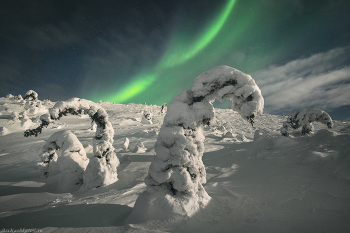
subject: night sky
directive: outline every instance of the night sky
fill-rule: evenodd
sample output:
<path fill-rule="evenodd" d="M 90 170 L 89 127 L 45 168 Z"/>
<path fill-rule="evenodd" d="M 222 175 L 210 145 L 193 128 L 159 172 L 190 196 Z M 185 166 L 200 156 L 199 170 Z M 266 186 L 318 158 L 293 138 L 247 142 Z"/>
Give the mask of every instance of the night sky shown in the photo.
<path fill-rule="evenodd" d="M 328 112 L 333 119 L 350 120 L 350 0 L 250 0 L 202 1 L 182 0 L 175 1 L 155 0 L 151 1 L 117 0 L 92 1 L 56 0 L 31 1 L 1 0 L 0 8 L 0 96 L 24 94 L 31 89 L 39 93 L 39 99 L 62 100 L 74 97 L 120 103 L 143 103 L 160 105 L 171 101 L 182 89 L 191 87 L 195 78 L 200 74 L 219 65 L 228 65 L 252 76 L 260 88 L 265 99 L 265 113 L 274 114 L 289 114 L 293 111 L 303 108 L 320 108 Z M 216 107 L 227 107 L 231 104 L 225 100 L 223 103 L 214 102 Z"/>

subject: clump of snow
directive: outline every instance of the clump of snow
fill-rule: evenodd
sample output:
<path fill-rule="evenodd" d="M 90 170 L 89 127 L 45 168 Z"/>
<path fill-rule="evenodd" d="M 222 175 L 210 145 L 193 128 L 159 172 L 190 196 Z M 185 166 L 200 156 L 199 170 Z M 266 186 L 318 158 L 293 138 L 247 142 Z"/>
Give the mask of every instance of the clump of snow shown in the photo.
<path fill-rule="evenodd" d="M 14 121 L 18 121 L 19 119 L 19 114 L 20 113 L 16 112 L 13 111 L 10 116 L 10 119 Z"/>
<path fill-rule="evenodd" d="M 12 94 L 8 94 L 7 93 L 6 98 L 11 99 L 15 98 L 14 97 Z"/>
<path fill-rule="evenodd" d="M 126 136 L 123 146 L 123 148 L 126 152 L 128 150 L 129 144 L 129 140 Z"/>
<path fill-rule="evenodd" d="M 152 119 L 152 115 L 150 111 L 149 110 L 145 110 L 144 112 L 143 110 L 142 116 L 141 123 L 146 124 L 153 124 Z"/>
<path fill-rule="evenodd" d="M 144 145 L 141 141 L 137 143 L 137 144 L 132 151 L 134 153 L 142 153 L 146 152 L 147 148 L 146 149 Z"/>
<path fill-rule="evenodd" d="M 79 189 L 83 182 L 83 174 L 89 162 L 84 149 L 82 145 L 76 136 L 72 132 L 68 131 L 60 131 L 51 135 L 44 146 L 40 155 L 42 161 L 39 165 L 44 171 L 44 176 L 49 176 L 51 164 L 53 162 L 57 162 L 60 173 L 58 183 L 57 191 L 64 192 L 68 192 L 75 191 Z M 61 150 L 61 154 L 59 157 L 56 152 L 57 150 Z"/>
<path fill-rule="evenodd" d="M 38 95 L 35 91 L 31 90 L 30 90 L 28 91 L 27 91 L 25 95 L 24 100 L 37 101 L 38 99 Z"/>
<path fill-rule="evenodd" d="M 43 127 L 47 127 L 53 120 L 57 120 L 68 114 L 78 115 L 83 113 L 88 115 L 97 125 L 95 136 L 93 139 L 93 144 L 94 158 L 91 159 L 84 173 L 84 188 L 90 189 L 111 184 L 118 180 L 117 175 L 117 168 L 119 164 L 119 161 L 114 151 L 113 143 L 114 129 L 109 121 L 107 112 L 99 105 L 91 101 L 77 98 L 73 98 L 66 101 L 58 101 L 53 107 L 49 109 L 49 113 L 45 114 L 40 117 L 41 123 L 39 127 L 25 131 L 24 136 L 36 136 L 42 132 Z"/>
<path fill-rule="evenodd" d="M 214 109 L 211 102 L 215 100 L 232 99 L 232 109 L 237 111 L 253 125 L 254 117 L 262 112 L 264 103 L 260 90 L 253 79 L 248 75 L 228 66 L 219 66 L 198 76 L 190 90 L 184 90 L 169 104 L 164 121 L 159 133 L 155 148 L 156 153 L 150 166 L 148 174 L 145 180 L 147 187 L 146 191 L 140 195 L 136 202 L 132 213 L 129 218 L 129 222 L 137 222 L 158 219 L 170 218 L 174 220 L 180 217 L 185 218 L 192 215 L 206 206 L 211 199 L 203 187 L 206 182 L 206 171 L 202 159 L 204 148 L 204 137 L 201 125 L 209 125 L 214 116 Z"/>
<path fill-rule="evenodd" d="M 254 139 L 252 140 L 257 141 L 263 138 L 264 137 L 262 132 L 260 130 L 256 130 L 254 134 Z"/>
<path fill-rule="evenodd" d="M 320 122 L 327 125 L 329 129 L 333 127 L 333 122 L 331 118 L 328 113 L 323 111 L 323 110 L 312 108 L 310 109 L 302 109 L 296 112 L 293 112 L 286 122 L 283 123 L 283 127 L 281 129 L 281 134 L 285 136 L 289 136 L 289 132 L 290 128 L 297 129 L 301 127 L 302 127 L 302 135 L 309 134 L 313 131 L 314 131 L 314 127 L 312 123 L 313 122 Z"/>
<path fill-rule="evenodd" d="M 5 127 L 0 127 L 0 136 L 3 136 L 9 134 L 9 130 Z"/>

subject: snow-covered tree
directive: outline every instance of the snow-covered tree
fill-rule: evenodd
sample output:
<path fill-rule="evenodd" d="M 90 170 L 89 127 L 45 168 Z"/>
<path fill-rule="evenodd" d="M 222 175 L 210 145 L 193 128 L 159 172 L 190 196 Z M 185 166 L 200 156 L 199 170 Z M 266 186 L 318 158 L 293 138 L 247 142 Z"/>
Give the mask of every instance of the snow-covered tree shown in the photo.
<path fill-rule="evenodd" d="M 333 127 L 333 122 L 331 118 L 328 113 L 324 111 L 319 109 L 312 108 L 310 109 L 302 109 L 296 112 L 293 112 L 290 117 L 288 117 L 287 121 L 283 123 L 283 127 L 281 129 L 281 134 L 285 136 L 289 136 L 289 132 L 290 128 L 295 129 L 302 127 L 302 135 L 308 134 L 312 132 L 314 129 L 312 122 L 320 122 L 327 125 L 329 129 Z"/>
<path fill-rule="evenodd" d="M 11 120 L 15 121 L 19 120 L 19 116 L 18 112 L 14 112 L 14 110 L 11 114 L 10 119 L 11 117 Z"/>
<path fill-rule="evenodd" d="M 144 112 L 143 110 L 142 116 L 141 123 L 146 124 L 153 124 L 152 119 L 152 115 L 150 111 L 149 110 L 145 110 Z"/>
<path fill-rule="evenodd" d="M 238 111 L 242 117 L 246 119 L 253 125 L 254 117 L 263 111 L 264 101 L 259 88 L 250 76 L 228 66 L 219 66 L 202 74 L 196 78 L 191 89 L 182 91 L 168 106 L 166 115 L 155 145 L 155 155 L 150 166 L 145 182 L 147 186 L 146 191 L 139 196 L 135 204 L 133 211 L 128 220 L 130 222 L 140 222 L 155 219 L 164 219 L 190 216 L 203 207 L 209 202 L 210 198 L 201 184 L 206 183 L 206 171 L 202 159 L 204 148 L 204 137 L 201 127 L 205 125 L 209 125 L 214 116 L 214 109 L 211 103 L 215 100 L 232 99 L 232 109 Z"/>
<path fill-rule="evenodd" d="M 128 150 L 129 144 L 129 140 L 126 136 L 123 146 L 123 148 L 126 152 Z"/>
<path fill-rule="evenodd" d="M 77 98 L 73 98 L 66 101 L 58 101 L 53 107 L 49 109 L 49 113 L 40 116 L 41 123 L 37 128 L 24 131 L 24 136 L 36 136 L 42 132 L 43 127 L 47 127 L 51 122 L 69 114 L 78 115 L 83 113 L 88 114 L 91 119 L 96 123 L 97 127 L 93 141 L 94 157 L 90 159 L 90 161 L 84 173 L 84 186 L 89 189 L 90 189 L 111 184 L 118 180 L 117 175 L 117 168 L 119 164 L 119 161 L 114 151 L 113 143 L 114 129 L 109 121 L 107 112 L 99 105 L 91 101 Z"/>
<path fill-rule="evenodd" d="M 38 95 L 35 91 L 31 90 L 30 90 L 28 91 L 27 91 L 25 95 L 24 100 L 37 101 L 38 99 Z"/>
<path fill-rule="evenodd" d="M 138 142 L 136 146 L 134 148 L 132 152 L 135 153 L 142 153 L 146 152 L 147 148 L 146 149 L 144 145 L 141 141 L 139 142 Z"/>
<path fill-rule="evenodd" d="M 164 113 L 164 110 L 166 103 L 164 103 L 161 105 L 161 109 L 160 113 Z"/>
<path fill-rule="evenodd" d="M 43 147 L 40 156 L 42 162 L 38 165 L 44 170 L 44 176 L 48 177 L 50 172 L 50 168 L 52 163 L 57 161 L 58 167 L 60 171 L 58 182 L 58 186 L 57 190 L 64 192 L 75 191 L 82 185 L 83 181 L 83 174 L 89 162 L 88 158 L 86 157 L 86 153 L 82 145 L 76 136 L 70 131 L 65 130 L 54 133 L 50 136 L 46 143 Z M 59 156 L 56 154 L 57 150 L 61 150 L 61 155 Z"/>

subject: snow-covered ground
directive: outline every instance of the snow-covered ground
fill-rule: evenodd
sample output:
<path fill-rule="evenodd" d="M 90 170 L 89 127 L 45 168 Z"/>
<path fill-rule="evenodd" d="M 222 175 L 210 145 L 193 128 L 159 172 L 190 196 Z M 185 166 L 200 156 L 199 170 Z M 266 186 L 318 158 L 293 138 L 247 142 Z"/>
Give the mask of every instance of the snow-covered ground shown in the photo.
<path fill-rule="evenodd" d="M 136 224 L 126 224 L 125 220 L 130 214 L 137 198 L 145 189 L 144 179 L 155 152 L 153 147 L 155 143 L 166 112 L 161 113 L 161 106 L 155 106 L 132 104 L 124 105 L 108 103 L 99 103 L 107 112 L 114 129 L 114 147 L 120 162 L 118 169 L 118 181 L 110 185 L 91 190 L 81 189 L 72 193 L 57 192 L 60 169 L 53 165 L 49 178 L 44 178 L 42 172 L 37 165 L 41 162 L 40 155 L 47 139 L 54 133 L 63 130 L 69 130 L 76 135 L 84 147 L 88 158 L 93 156 L 92 138 L 95 134 L 89 116 L 67 116 L 43 129 L 43 133 L 35 137 L 23 137 L 25 129 L 37 127 L 40 122 L 38 117 L 55 104 L 49 101 L 43 102 L 40 111 L 27 111 L 27 118 L 11 120 L 12 112 L 22 113 L 26 108 L 19 100 L 0 98 L 0 146 L 0 230 L 40 229 L 44 232 L 333 232 L 350 232 L 350 121 L 335 121 L 332 130 L 323 124 L 315 123 L 315 132 L 307 136 L 301 136 L 301 130 L 294 130 L 289 137 L 281 136 L 280 129 L 287 117 L 264 114 L 256 117 L 254 127 L 237 113 L 228 109 L 215 109 L 215 118 L 213 124 L 203 128 L 205 139 L 205 149 L 203 160 L 207 174 L 207 183 L 203 186 L 212 199 L 204 210 L 177 225 L 168 225 L 162 221 Z M 141 123 L 144 110 L 153 114 L 152 124 Z M 128 150 L 123 150 L 126 136 L 129 140 Z M 146 149 L 134 149 L 141 141 Z"/>

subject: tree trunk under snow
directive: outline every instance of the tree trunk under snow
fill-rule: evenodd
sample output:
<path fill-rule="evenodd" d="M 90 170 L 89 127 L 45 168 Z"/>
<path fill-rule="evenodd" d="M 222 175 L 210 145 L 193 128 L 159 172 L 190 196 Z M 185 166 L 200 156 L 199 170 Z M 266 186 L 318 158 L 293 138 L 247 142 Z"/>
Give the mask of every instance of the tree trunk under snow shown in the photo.
<path fill-rule="evenodd" d="M 254 117 L 262 112 L 264 103 L 260 90 L 251 77 L 233 68 L 225 66 L 219 66 L 202 74 L 196 78 L 191 89 L 182 91 L 168 106 L 167 112 L 155 146 L 156 153 L 149 168 L 149 172 L 145 180 L 147 186 L 146 191 L 139 196 L 132 212 L 127 221 L 133 223 L 154 220 L 165 220 L 176 221 L 175 219 L 187 218 L 206 206 L 211 199 L 203 187 L 206 182 L 206 171 L 202 159 L 204 148 L 204 136 L 202 132 L 202 125 L 209 125 L 214 116 L 214 109 L 211 102 L 215 100 L 232 99 L 232 109 L 237 111 L 253 125 Z"/>

